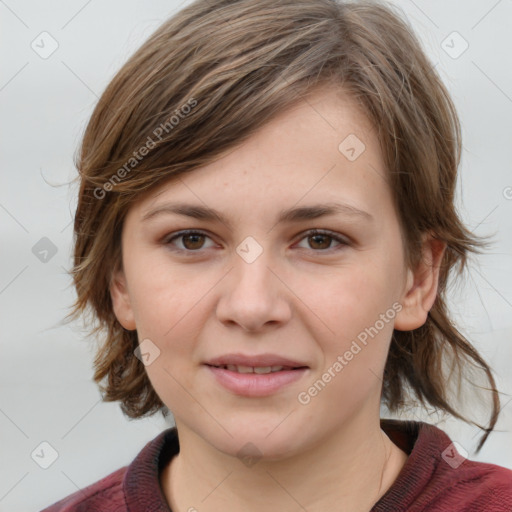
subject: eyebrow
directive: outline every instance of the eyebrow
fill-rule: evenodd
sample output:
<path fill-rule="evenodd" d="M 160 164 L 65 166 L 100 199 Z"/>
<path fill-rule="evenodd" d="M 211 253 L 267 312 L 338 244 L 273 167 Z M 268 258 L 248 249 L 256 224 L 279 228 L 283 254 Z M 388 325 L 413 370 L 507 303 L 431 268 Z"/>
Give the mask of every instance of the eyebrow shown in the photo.
<path fill-rule="evenodd" d="M 342 203 L 325 203 L 299 207 L 294 207 L 282 210 L 279 214 L 277 219 L 277 223 L 294 223 L 339 214 L 361 219 L 371 223 L 374 219 L 372 215 L 351 205 Z M 224 224 L 231 229 L 231 223 L 223 214 L 209 207 L 184 203 L 164 203 L 145 213 L 142 218 L 142 222 L 163 214 L 175 214 L 208 221 L 217 221 Z"/>

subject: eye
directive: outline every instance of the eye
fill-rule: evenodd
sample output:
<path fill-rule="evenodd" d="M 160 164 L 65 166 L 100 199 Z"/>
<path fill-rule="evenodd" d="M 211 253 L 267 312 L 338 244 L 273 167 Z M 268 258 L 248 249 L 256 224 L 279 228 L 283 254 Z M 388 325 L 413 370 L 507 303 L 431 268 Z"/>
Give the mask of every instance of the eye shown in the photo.
<path fill-rule="evenodd" d="M 200 231 L 189 230 L 185 230 L 177 233 L 165 239 L 163 243 L 167 245 L 173 245 L 175 240 L 181 240 L 181 244 L 177 244 L 176 250 L 184 252 L 193 252 L 205 248 L 203 247 L 205 239 L 209 239 L 211 240 L 209 236 L 204 233 Z"/>
<path fill-rule="evenodd" d="M 314 229 L 306 233 L 306 235 L 300 240 L 310 240 L 309 245 L 306 249 L 310 248 L 311 249 L 319 251 L 327 251 L 332 249 L 336 250 L 349 245 L 349 241 L 343 237 L 331 232 L 319 230 Z M 338 245 L 335 247 L 331 247 L 331 244 L 334 240 Z"/>
<path fill-rule="evenodd" d="M 197 252 L 208 247 L 204 245 L 206 240 L 210 240 L 212 243 L 209 247 L 213 247 L 214 244 L 210 237 L 204 232 L 195 230 L 184 230 L 171 235 L 162 240 L 164 244 L 174 246 L 174 250 L 179 252 L 190 253 Z M 328 231 L 324 231 L 315 229 L 307 232 L 300 240 L 309 240 L 308 247 L 301 247 L 303 248 L 323 252 L 340 249 L 346 246 L 350 245 L 350 241 L 339 235 Z M 331 246 L 333 241 L 338 244 L 334 247 Z"/>

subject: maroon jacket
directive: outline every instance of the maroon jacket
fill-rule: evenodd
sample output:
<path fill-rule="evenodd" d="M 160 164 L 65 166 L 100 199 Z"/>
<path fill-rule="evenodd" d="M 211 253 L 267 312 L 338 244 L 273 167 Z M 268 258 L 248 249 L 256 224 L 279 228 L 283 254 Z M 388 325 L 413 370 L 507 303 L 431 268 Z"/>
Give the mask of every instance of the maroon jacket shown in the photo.
<path fill-rule="evenodd" d="M 422 422 L 390 420 L 382 419 L 380 425 L 387 434 L 409 457 L 396 480 L 384 496 L 374 506 L 370 512 L 480 512 L 512 512 L 512 471 L 496 465 L 472 461 L 461 456 L 445 433 L 435 426 Z M 88 487 L 74 493 L 41 512 L 171 512 L 159 483 L 159 472 L 179 450 L 176 428 L 169 428 L 160 434 L 143 448 L 130 465 L 121 468 Z"/>

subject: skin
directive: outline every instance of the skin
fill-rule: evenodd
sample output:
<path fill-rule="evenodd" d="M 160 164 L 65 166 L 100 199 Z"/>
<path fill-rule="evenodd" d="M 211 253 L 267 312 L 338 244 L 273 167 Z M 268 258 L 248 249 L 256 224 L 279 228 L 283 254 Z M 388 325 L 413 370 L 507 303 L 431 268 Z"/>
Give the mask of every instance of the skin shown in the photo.
<path fill-rule="evenodd" d="M 333 510 L 367 511 L 390 488 L 408 457 L 380 430 L 379 418 L 382 375 L 393 329 L 410 330 L 423 325 L 437 293 L 438 266 L 445 247 L 426 236 L 423 249 L 425 262 L 413 270 L 406 267 L 397 213 L 384 174 L 383 156 L 373 128 L 349 97 L 332 88 L 323 87 L 278 116 L 243 143 L 214 162 L 167 183 L 131 207 L 125 220 L 122 236 L 123 266 L 115 272 L 110 291 L 116 316 L 125 329 L 137 329 L 139 341 L 149 338 L 161 353 L 146 369 L 155 391 L 174 414 L 180 441 L 180 451 L 160 475 L 163 492 L 173 511 L 266 510 L 270 502 L 273 510 L 295 511 L 303 507 L 310 512 Z M 249 354 L 274 353 L 305 362 L 310 367 L 301 379 L 266 397 L 240 397 L 220 386 L 203 363 L 212 357 L 235 352 Z M 298 394 L 309 389 L 365 329 L 373 325 L 395 303 L 402 308 L 306 406 L 298 402 Z M 343 213 L 292 223 L 275 223 L 281 209 L 335 201 L 347 203 L 371 214 L 372 220 Z M 231 224 L 163 213 L 142 221 L 143 216 L 167 202 L 177 201 L 213 208 L 223 214 Z M 351 133 L 365 143 L 365 151 L 352 162 L 337 147 Z M 248 235 L 257 241 L 263 252 L 249 264 L 235 250 Z M 249 467 L 236 453 L 250 441 L 262 457 Z M 313 228 L 330 231 L 348 242 L 307 234 Z M 206 237 L 170 237 L 183 229 L 200 229 Z"/>

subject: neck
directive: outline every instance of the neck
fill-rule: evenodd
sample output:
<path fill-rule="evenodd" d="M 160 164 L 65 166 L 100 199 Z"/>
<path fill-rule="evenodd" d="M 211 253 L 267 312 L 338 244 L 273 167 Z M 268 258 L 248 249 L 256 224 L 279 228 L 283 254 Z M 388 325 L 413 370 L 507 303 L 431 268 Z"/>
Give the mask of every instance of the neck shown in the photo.
<path fill-rule="evenodd" d="M 252 465 L 245 465 L 236 457 L 220 452 L 183 425 L 177 423 L 180 443 L 180 452 L 165 469 L 161 476 L 163 490 L 171 509 L 176 512 L 181 512 L 197 510 L 201 512 L 224 512 L 232 510 L 259 511 L 266 509 L 271 502 L 273 510 L 294 511 L 302 508 L 310 512 L 319 512 L 329 509 L 356 512 L 368 512 L 393 483 L 408 456 L 391 442 L 378 422 L 371 427 L 356 422 L 323 438 L 321 442 L 292 457 L 275 460 L 260 459 Z"/>

